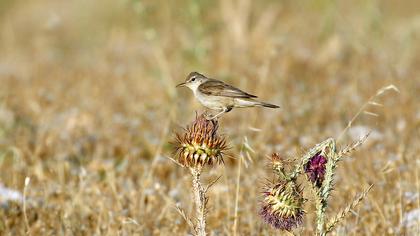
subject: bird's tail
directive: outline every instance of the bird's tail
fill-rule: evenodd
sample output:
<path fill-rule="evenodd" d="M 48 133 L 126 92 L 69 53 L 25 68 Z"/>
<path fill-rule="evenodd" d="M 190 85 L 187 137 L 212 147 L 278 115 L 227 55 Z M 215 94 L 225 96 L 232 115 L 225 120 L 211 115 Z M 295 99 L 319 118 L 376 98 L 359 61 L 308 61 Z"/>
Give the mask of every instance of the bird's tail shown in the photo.
<path fill-rule="evenodd" d="M 279 108 L 279 106 L 272 104 L 255 100 L 253 99 L 236 99 L 236 106 L 239 107 L 247 107 L 258 106 L 270 108 Z"/>
<path fill-rule="evenodd" d="M 259 104 L 257 105 L 269 108 L 281 108 L 277 105 L 276 105 L 264 102 L 259 102 Z"/>

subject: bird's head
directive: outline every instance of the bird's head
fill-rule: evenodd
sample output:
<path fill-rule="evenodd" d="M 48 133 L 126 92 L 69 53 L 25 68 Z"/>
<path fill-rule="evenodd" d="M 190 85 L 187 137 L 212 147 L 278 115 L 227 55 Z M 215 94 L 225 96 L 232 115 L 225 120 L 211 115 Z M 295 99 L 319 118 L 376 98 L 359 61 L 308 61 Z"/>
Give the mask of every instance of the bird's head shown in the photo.
<path fill-rule="evenodd" d="M 187 77 L 185 82 L 179 84 L 175 87 L 182 87 L 184 86 L 189 88 L 194 91 L 198 88 L 197 87 L 209 79 L 205 76 L 197 72 L 191 72 Z"/>

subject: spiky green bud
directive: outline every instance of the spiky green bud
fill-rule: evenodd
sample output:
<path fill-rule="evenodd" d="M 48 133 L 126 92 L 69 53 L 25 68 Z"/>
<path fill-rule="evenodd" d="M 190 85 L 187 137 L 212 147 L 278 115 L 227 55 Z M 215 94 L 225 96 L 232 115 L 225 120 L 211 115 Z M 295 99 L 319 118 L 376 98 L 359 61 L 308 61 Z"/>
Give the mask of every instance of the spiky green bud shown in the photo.
<path fill-rule="evenodd" d="M 273 227 L 277 229 L 290 231 L 293 228 L 298 226 L 302 223 L 304 211 L 303 209 L 304 199 L 302 194 L 302 190 L 296 185 L 294 181 L 285 181 L 268 188 L 264 193 L 264 197 L 261 208 L 259 213 L 265 222 L 269 224 Z"/>

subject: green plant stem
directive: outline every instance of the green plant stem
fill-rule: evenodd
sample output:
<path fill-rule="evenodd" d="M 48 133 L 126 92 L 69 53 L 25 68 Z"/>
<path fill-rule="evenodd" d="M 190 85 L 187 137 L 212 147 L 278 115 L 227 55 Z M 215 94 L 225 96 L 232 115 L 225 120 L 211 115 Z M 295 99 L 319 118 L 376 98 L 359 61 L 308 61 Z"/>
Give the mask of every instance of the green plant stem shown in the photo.
<path fill-rule="evenodd" d="M 326 218 L 325 212 L 328 205 L 328 199 L 332 190 L 334 172 L 336 168 L 338 160 L 335 155 L 335 150 L 330 154 L 331 158 L 329 158 L 327 163 L 325 179 L 321 188 L 317 193 L 317 198 L 319 198 L 319 201 L 317 201 L 317 234 L 321 236 L 322 236 L 326 235 L 325 226 L 325 216 Z"/>
<path fill-rule="evenodd" d="M 325 216 L 326 202 L 317 194 L 316 206 L 317 224 L 317 235 L 323 236 L 326 235 L 325 232 Z"/>
<path fill-rule="evenodd" d="M 326 217 L 326 210 L 328 206 L 328 199 L 332 190 L 334 173 L 336 168 L 339 157 L 336 153 L 336 145 L 334 139 L 330 138 L 317 145 L 307 153 L 304 157 L 299 170 L 294 172 L 297 173 L 302 170 L 304 166 L 316 153 L 321 152 L 321 156 L 322 155 L 327 158 L 326 170 L 325 175 L 325 179 L 322 184 L 323 185 L 319 188 L 313 184 L 312 187 L 315 192 L 316 202 L 316 213 L 317 217 L 316 222 L 316 227 L 317 235 L 321 236 L 325 236 L 327 234 L 325 221 Z"/>

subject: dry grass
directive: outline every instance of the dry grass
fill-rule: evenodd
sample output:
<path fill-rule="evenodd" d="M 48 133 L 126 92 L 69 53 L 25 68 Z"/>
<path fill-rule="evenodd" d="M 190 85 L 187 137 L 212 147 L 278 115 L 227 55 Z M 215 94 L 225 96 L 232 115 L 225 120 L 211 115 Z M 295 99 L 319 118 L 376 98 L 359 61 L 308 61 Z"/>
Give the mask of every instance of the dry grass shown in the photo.
<path fill-rule="evenodd" d="M 420 207 L 420 135 L 420 43 L 420 4 L 416 0 L 396 1 L 260 1 L 242 0 L 230 1 L 190 0 L 168 1 L 131 1 L 93 0 L 57 1 L 51 0 L 13 1 L 0 1 L 0 184 L 23 193 L 25 177 L 31 178 L 25 192 L 27 196 L 25 215 L 21 202 L 0 203 L 0 235 L 184 235 L 188 232 L 189 227 L 177 210 L 177 203 L 190 215 L 193 206 L 188 173 L 164 157 L 173 154 L 169 141 L 173 140 L 173 132 L 191 121 L 195 116 L 194 110 L 202 109 L 188 90 L 176 90 L 174 86 L 193 70 L 230 82 L 282 107 L 280 111 L 257 109 L 235 110 L 221 118 L 221 131 L 228 136 L 235 158 L 227 159 L 225 165 L 204 173 L 205 183 L 223 175 L 210 191 L 208 227 L 212 235 L 273 235 L 274 231 L 262 223 L 257 215 L 261 186 L 268 175 L 266 156 L 276 151 L 291 159 L 303 153 L 305 149 L 329 137 L 337 138 L 360 107 L 381 87 L 394 83 L 401 92 L 385 92 L 366 108 L 342 137 L 340 145 L 345 145 L 372 130 L 371 136 L 363 146 L 338 167 L 337 191 L 333 192 L 332 213 L 336 213 L 372 182 L 375 186 L 365 199 L 337 230 L 338 235 L 415 235 L 420 230 L 419 222 L 411 222 L 414 226 L 407 228 L 407 215 Z M 296 234 L 312 235 L 314 216 L 309 214 Z M 240 170 L 238 163 L 246 164 Z"/>

